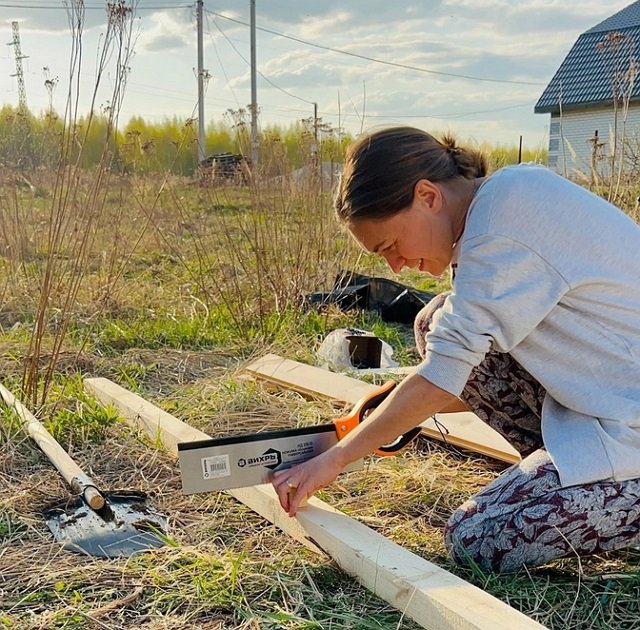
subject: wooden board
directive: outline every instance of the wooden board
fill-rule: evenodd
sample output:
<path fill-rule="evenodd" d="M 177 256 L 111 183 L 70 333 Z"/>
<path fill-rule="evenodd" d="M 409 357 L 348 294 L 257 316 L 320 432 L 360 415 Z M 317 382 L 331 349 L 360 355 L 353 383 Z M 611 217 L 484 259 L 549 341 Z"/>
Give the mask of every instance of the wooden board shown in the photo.
<path fill-rule="evenodd" d="M 337 373 L 284 358 L 274 354 L 267 354 L 246 366 L 245 371 L 258 378 L 310 396 L 318 397 L 354 404 L 374 389 L 373 385 L 343 374 Z"/>
<path fill-rule="evenodd" d="M 372 385 L 348 376 L 283 358 L 274 354 L 268 354 L 246 366 L 245 370 L 256 377 L 305 394 L 353 404 L 376 388 Z M 422 423 L 422 433 L 432 438 L 512 464 L 521 461 L 519 453 L 500 435 L 471 412 L 437 414 L 436 418 L 444 430 L 440 431 L 432 418 Z"/>
<path fill-rule="evenodd" d="M 313 496 L 295 518 L 289 518 L 280 507 L 275 492 L 269 484 L 227 492 L 285 532 L 313 549 L 325 551 L 341 568 L 383 599 L 428 630 L 544 630 L 543 626 L 476 587 L 408 551 Z M 210 437 L 167 413 L 135 394 L 104 378 L 85 379 L 85 389 L 103 403 L 115 406 L 129 423 L 142 429 L 176 456 L 178 442 L 206 439 Z"/>

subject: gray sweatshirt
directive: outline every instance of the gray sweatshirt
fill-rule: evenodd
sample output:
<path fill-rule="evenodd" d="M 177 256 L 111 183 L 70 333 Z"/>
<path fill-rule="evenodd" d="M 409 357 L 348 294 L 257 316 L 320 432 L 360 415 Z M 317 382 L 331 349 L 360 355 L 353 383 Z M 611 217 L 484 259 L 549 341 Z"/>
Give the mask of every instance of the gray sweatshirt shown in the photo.
<path fill-rule="evenodd" d="M 607 479 L 623 480 L 640 477 L 640 227 L 613 205 L 544 168 L 530 164 L 501 169 L 485 180 L 472 202 L 460 243 L 453 291 L 438 314 L 427 337 L 427 354 L 417 373 L 453 395 L 460 395 L 472 370 L 490 349 L 511 354 L 547 391 L 542 410 L 543 440 L 565 486 Z"/>

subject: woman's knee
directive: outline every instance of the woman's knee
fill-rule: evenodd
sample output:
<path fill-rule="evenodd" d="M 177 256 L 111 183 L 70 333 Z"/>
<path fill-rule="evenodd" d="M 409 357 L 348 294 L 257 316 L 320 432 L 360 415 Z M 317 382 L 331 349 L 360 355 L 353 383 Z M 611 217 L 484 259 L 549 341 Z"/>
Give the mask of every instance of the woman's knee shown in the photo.
<path fill-rule="evenodd" d="M 454 512 L 445 526 L 444 539 L 447 550 L 453 561 L 460 566 L 477 567 L 486 572 L 504 572 L 506 567 L 502 565 L 501 536 L 495 537 L 495 519 L 479 510 L 472 500 L 463 505 Z"/>
<path fill-rule="evenodd" d="M 573 549 L 567 548 L 558 540 L 555 544 L 524 531 L 520 523 L 509 514 L 502 516 L 485 514 L 465 504 L 452 515 L 445 528 L 444 536 L 447 549 L 452 560 L 460 566 L 476 567 L 486 572 L 501 573 L 511 573 L 521 570 L 524 566 L 533 567 L 546 563 L 554 559 L 568 555 Z"/>
<path fill-rule="evenodd" d="M 483 538 L 483 522 L 482 515 L 478 513 L 474 506 L 465 504 L 456 510 L 449 519 L 444 530 L 444 542 L 449 554 L 456 564 L 463 566 L 473 564 L 484 565 L 484 560 L 480 554 L 480 542 Z"/>

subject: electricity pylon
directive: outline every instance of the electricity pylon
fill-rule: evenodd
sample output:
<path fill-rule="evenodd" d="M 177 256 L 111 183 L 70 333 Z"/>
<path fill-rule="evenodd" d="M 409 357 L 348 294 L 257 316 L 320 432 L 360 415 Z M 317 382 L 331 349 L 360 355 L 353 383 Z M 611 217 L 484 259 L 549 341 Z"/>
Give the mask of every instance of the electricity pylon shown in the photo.
<path fill-rule="evenodd" d="M 28 56 L 22 54 L 20 42 L 19 27 L 19 23 L 16 21 L 12 21 L 13 40 L 6 45 L 14 46 L 14 50 L 16 69 L 16 73 L 9 76 L 17 77 L 19 101 L 18 109 L 25 112 L 27 108 L 26 97 L 26 91 L 25 87 L 22 60 Z"/>

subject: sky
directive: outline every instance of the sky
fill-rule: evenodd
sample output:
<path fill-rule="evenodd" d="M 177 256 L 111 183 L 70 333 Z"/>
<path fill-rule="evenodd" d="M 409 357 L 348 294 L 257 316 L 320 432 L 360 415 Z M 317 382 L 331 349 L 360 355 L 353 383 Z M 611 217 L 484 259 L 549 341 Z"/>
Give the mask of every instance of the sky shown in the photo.
<path fill-rule="evenodd" d="M 525 148 L 547 147 L 549 114 L 533 114 L 534 105 L 575 41 L 582 33 L 630 4 L 631 0 L 336 0 L 256 0 L 257 99 L 262 127 L 274 124 L 285 126 L 313 116 L 315 102 L 322 122 L 353 134 L 392 125 L 412 125 L 435 133 L 448 131 L 473 142 L 515 146 L 521 137 Z M 197 115 L 197 44 L 194 0 L 134 0 L 133 53 L 120 118 L 123 122 L 138 114 L 153 123 L 175 116 L 186 119 Z M 12 41 L 12 20 L 19 23 L 27 104 L 36 114 L 52 105 L 62 112 L 68 92 L 71 39 L 65 0 L 0 0 L 0 30 L 5 44 Z M 230 121 L 226 112 L 250 106 L 250 0 L 204 0 L 204 66 L 210 75 L 206 85 L 205 114 L 206 123 Z M 79 104 L 81 111 L 89 111 L 95 80 L 96 59 L 106 31 L 105 1 L 86 0 Z M 0 104 L 18 105 L 18 92 L 13 45 L 0 48 Z M 95 102 L 98 108 L 108 103 L 114 60 Z M 52 91 L 45 88 L 45 79 L 56 82 Z"/>

